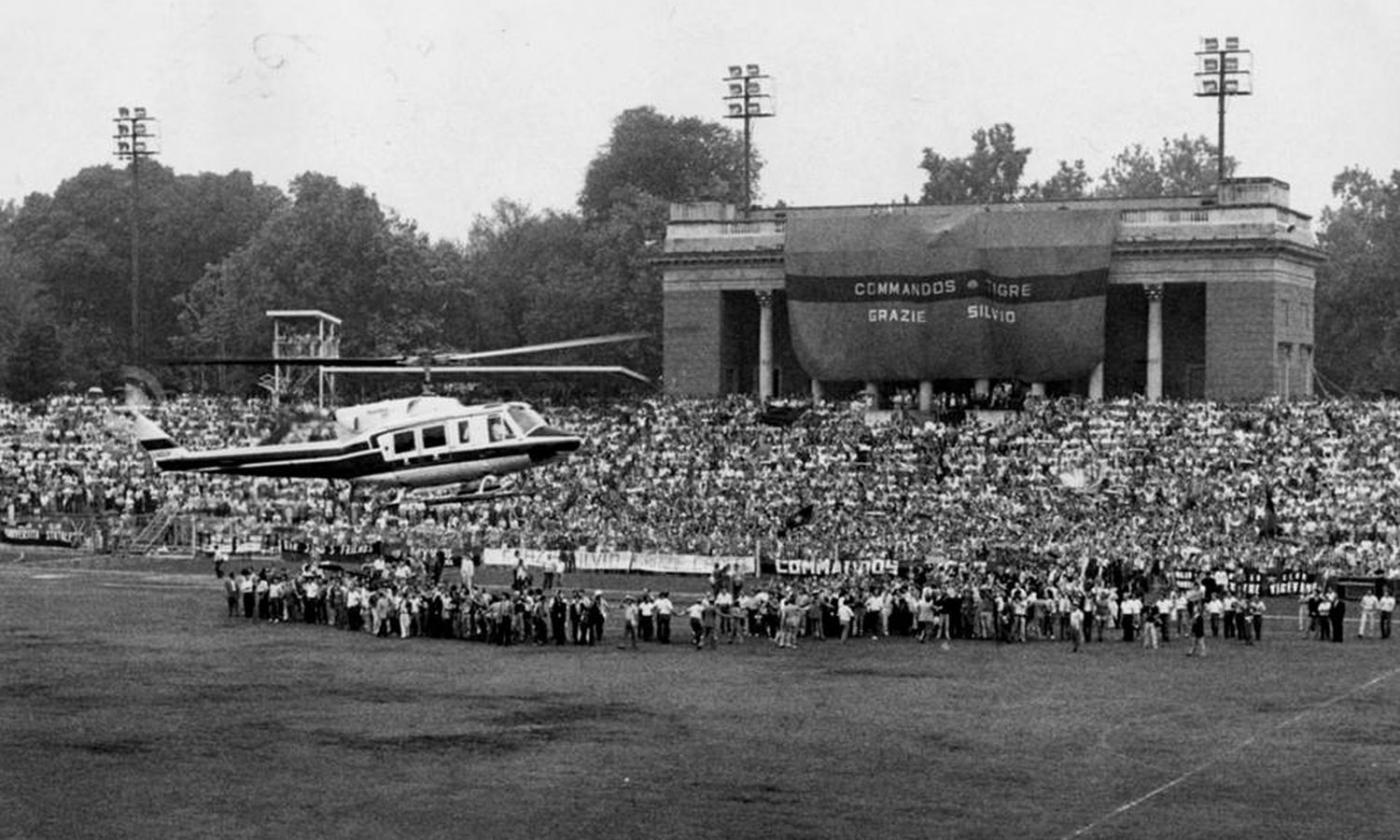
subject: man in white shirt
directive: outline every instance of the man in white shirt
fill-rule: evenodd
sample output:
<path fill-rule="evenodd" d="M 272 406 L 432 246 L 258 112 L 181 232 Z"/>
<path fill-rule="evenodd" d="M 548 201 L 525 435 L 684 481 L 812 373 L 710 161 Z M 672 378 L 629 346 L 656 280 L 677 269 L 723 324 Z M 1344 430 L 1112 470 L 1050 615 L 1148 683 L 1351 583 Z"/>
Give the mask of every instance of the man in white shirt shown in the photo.
<path fill-rule="evenodd" d="M 687 609 L 687 612 L 692 634 L 691 645 L 697 649 L 701 648 L 703 637 L 703 625 L 702 621 L 705 608 L 704 602 L 698 600 Z"/>
<path fill-rule="evenodd" d="M 856 614 L 844 596 L 838 601 L 838 618 L 841 628 L 841 641 L 844 642 L 850 637 L 852 624 Z"/>
<path fill-rule="evenodd" d="M 1221 618 L 1223 613 L 1223 602 L 1220 596 L 1216 594 L 1205 604 L 1205 611 L 1210 623 L 1211 637 L 1219 637 L 1220 631 Z"/>
<path fill-rule="evenodd" d="M 638 604 L 638 630 L 641 642 L 650 642 L 654 640 L 656 604 L 650 593 L 644 590 Z"/>
<path fill-rule="evenodd" d="M 476 564 L 473 557 L 469 555 L 460 559 L 460 563 L 459 572 L 461 585 L 470 593 L 474 585 L 474 580 L 476 569 Z"/>
<path fill-rule="evenodd" d="M 876 590 L 867 598 L 865 602 L 868 627 L 872 638 L 877 639 L 882 635 L 880 623 L 884 606 L 884 596 Z"/>
<path fill-rule="evenodd" d="M 360 631 L 363 625 L 362 612 L 362 592 L 358 586 L 351 585 L 346 594 L 346 605 L 348 625 L 348 629 L 352 631 Z"/>
<path fill-rule="evenodd" d="M 1135 594 L 1130 594 L 1122 600 L 1120 607 L 1120 615 L 1122 627 L 1123 641 L 1131 643 L 1135 640 L 1138 627 L 1138 618 L 1142 611 L 1142 603 Z"/>
<path fill-rule="evenodd" d="M 671 617 L 674 611 L 674 606 L 667 591 L 662 591 L 655 603 L 655 613 L 657 625 L 657 641 L 662 644 L 670 644 L 670 627 Z"/>
<path fill-rule="evenodd" d="M 1360 603 L 1361 611 L 1358 633 L 1358 638 L 1366 638 L 1371 625 L 1375 622 L 1379 604 L 1379 600 L 1373 591 L 1368 591 L 1362 598 Z"/>
<path fill-rule="evenodd" d="M 255 613 L 256 598 L 255 591 L 256 584 L 253 574 L 250 569 L 245 569 L 239 583 L 239 590 L 243 604 L 243 617 L 252 618 Z"/>

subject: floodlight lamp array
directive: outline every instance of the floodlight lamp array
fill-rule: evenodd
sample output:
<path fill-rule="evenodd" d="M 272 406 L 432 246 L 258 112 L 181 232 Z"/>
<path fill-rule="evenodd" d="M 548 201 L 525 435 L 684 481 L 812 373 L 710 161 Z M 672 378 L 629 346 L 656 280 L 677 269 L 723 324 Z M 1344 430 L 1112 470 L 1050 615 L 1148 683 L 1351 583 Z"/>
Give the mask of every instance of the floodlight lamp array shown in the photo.
<path fill-rule="evenodd" d="M 1252 52 L 1241 48 L 1239 38 L 1235 36 L 1223 37 L 1202 37 L 1201 47 L 1196 53 L 1195 96 L 1216 97 L 1252 94 Z"/>
<path fill-rule="evenodd" d="M 123 106 L 118 108 L 117 116 L 113 119 L 117 127 L 117 134 L 112 137 L 117 141 L 115 154 L 119 159 L 133 160 L 137 158 L 149 157 L 159 153 L 149 141 L 157 137 L 146 123 L 155 119 L 148 115 L 146 107 L 129 107 Z"/>
<path fill-rule="evenodd" d="M 759 64 L 735 64 L 729 66 L 729 74 L 724 80 L 727 87 L 727 94 L 723 97 L 727 102 L 727 118 L 744 119 L 774 116 L 775 111 L 771 89 L 771 78 L 762 73 Z"/>

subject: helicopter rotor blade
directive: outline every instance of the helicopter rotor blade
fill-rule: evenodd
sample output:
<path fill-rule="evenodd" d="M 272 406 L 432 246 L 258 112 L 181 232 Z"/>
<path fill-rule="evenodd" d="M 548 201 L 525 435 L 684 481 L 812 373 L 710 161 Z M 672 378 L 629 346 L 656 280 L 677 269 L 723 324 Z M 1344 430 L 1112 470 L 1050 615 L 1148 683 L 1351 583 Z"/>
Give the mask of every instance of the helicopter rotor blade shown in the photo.
<path fill-rule="evenodd" d="M 540 353 L 559 350 L 628 342 L 647 338 L 650 334 L 643 332 L 632 332 L 558 341 L 512 348 L 464 353 L 446 353 L 438 355 L 434 358 L 452 362 L 461 362 L 479 359 Z"/>
<path fill-rule="evenodd" d="M 464 353 L 426 353 L 382 357 L 338 357 L 324 358 L 311 356 L 275 358 L 265 357 L 256 358 L 250 357 L 188 359 L 166 359 L 162 363 L 178 366 L 220 366 L 254 365 L 292 367 L 321 367 L 338 370 L 362 367 L 378 367 L 396 365 L 405 369 L 420 370 L 426 365 L 451 365 L 482 359 L 532 354 L 640 340 L 651 336 L 645 332 L 632 332 L 589 337 L 517 347 Z"/>
<path fill-rule="evenodd" d="M 404 357 L 337 357 L 331 358 L 309 357 L 229 357 L 224 358 L 170 359 L 162 360 L 163 364 L 185 367 L 222 366 L 267 366 L 296 367 L 318 367 L 337 368 L 341 366 L 356 366 L 401 364 Z"/>
<path fill-rule="evenodd" d="M 596 374 L 621 376 L 649 385 L 653 383 L 649 377 L 622 366 L 590 366 L 570 365 L 548 366 L 485 366 L 463 365 L 431 365 L 416 367 L 394 365 L 390 366 L 351 366 L 333 368 L 336 374 L 380 375 L 425 374 L 434 376 L 458 374 L 468 376 L 521 374 L 566 375 Z"/>

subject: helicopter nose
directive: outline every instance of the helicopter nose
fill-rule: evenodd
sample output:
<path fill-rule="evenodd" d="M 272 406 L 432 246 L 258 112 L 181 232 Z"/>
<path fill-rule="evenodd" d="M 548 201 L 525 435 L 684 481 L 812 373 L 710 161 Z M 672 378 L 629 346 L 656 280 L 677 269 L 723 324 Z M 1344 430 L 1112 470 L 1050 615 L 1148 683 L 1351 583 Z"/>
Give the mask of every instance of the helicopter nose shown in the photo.
<path fill-rule="evenodd" d="M 579 436 L 550 426 L 544 425 L 536 428 L 527 435 L 528 440 L 542 444 L 537 451 L 542 458 L 549 458 L 556 457 L 573 452 L 580 448 L 582 440 Z"/>

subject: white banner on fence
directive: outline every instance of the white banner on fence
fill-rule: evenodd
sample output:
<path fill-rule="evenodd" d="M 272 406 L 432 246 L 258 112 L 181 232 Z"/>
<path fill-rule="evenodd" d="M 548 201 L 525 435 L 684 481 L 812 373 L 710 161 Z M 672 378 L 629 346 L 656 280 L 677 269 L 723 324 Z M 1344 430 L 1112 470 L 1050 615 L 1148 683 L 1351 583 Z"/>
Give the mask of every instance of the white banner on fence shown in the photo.
<path fill-rule="evenodd" d="M 713 568 L 713 563 L 720 558 L 701 557 L 697 555 L 648 553 L 634 555 L 632 571 L 669 574 L 708 574 Z"/>
<path fill-rule="evenodd" d="M 575 551 L 574 556 L 574 571 L 621 572 L 631 571 L 634 556 L 632 552 L 622 551 L 609 551 L 597 552 Z"/>
<path fill-rule="evenodd" d="M 632 570 L 644 572 L 686 574 L 710 574 L 717 567 L 722 570 L 738 570 L 748 575 L 756 575 L 755 558 L 745 556 L 721 556 L 682 554 L 637 553 L 633 557 Z"/>
<path fill-rule="evenodd" d="M 512 568 L 522 559 L 527 567 L 543 568 L 547 562 L 553 564 L 558 558 L 559 554 L 557 550 L 514 548 L 510 549 L 500 548 L 485 548 L 482 553 L 482 564 L 489 566 L 504 566 Z"/>
<path fill-rule="evenodd" d="M 224 553 L 231 557 L 236 556 L 251 556 L 262 552 L 262 540 L 245 540 L 237 541 L 227 538 L 219 540 L 211 540 L 200 546 L 200 550 L 213 554 Z"/>
<path fill-rule="evenodd" d="M 573 555 L 572 572 L 640 572 L 670 574 L 710 574 L 718 563 L 720 568 L 737 569 L 748 575 L 757 574 L 755 558 L 746 556 L 720 556 L 681 554 L 641 553 L 625 551 L 604 551 L 600 552 L 576 551 Z M 539 568 L 559 557 L 559 551 L 509 548 L 487 548 L 482 551 L 483 565 L 513 567 L 522 558 L 527 567 Z"/>

